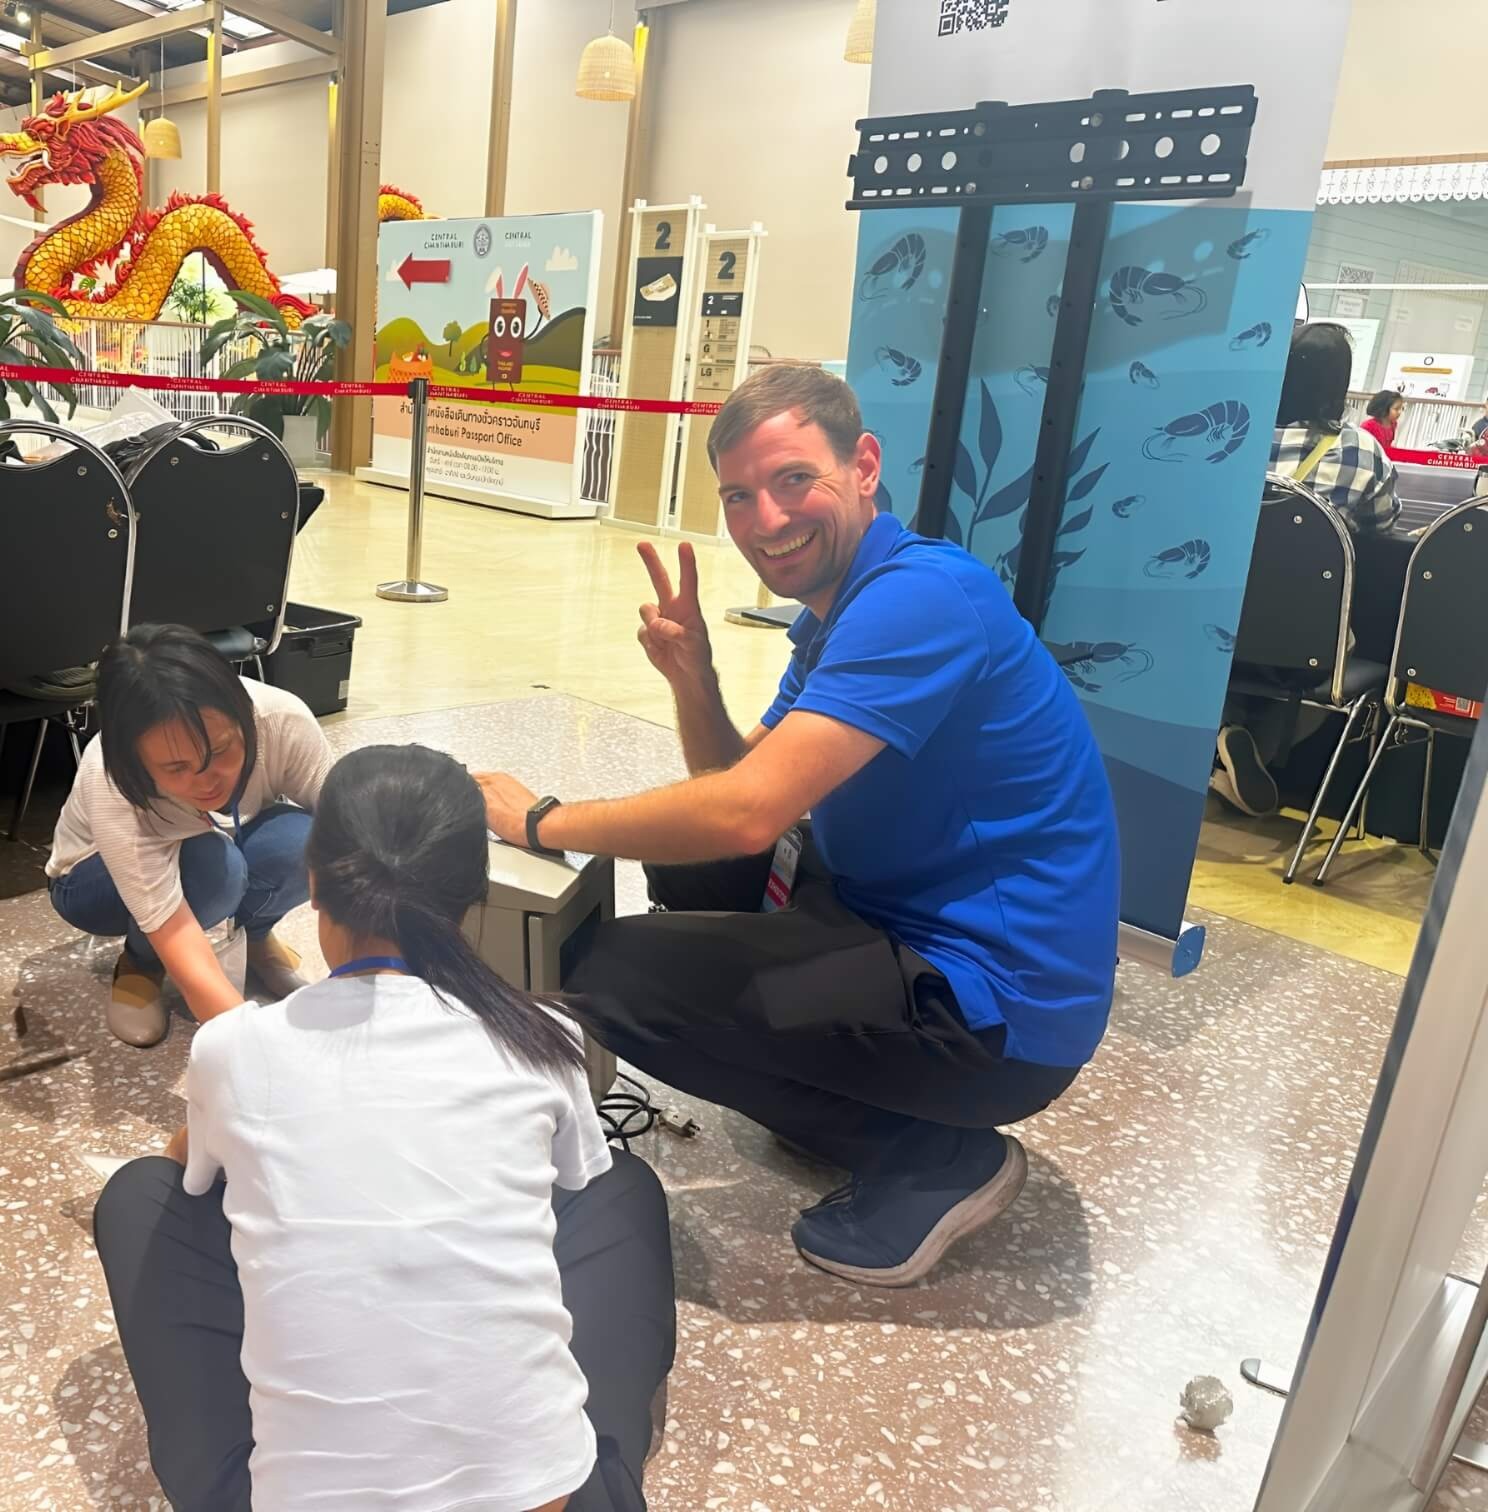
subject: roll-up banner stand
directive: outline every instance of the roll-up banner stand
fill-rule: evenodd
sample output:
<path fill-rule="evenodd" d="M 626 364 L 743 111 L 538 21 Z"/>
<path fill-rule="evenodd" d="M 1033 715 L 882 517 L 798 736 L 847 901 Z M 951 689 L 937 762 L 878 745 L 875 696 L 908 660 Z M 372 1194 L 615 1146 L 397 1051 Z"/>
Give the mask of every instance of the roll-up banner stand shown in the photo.
<path fill-rule="evenodd" d="M 854 207 L 862 210 L 848 374 L 886 451 L 882 506 L 911 523 L 944 480 L 926 528 L 961 543 L 1023 593 L 1015 595 L 1076 687 L 1108 763 L 1123 840 L 1123 951 L 1181 972 L 1196 964 L 1198 931 L 1185 935 L 1184 914 L 1348 21 L 1350 0 L 1036 0 L 879 0 L 870 108 L 855 166 Z M 946 116 L 946 124 L 907 142 L 893 118 L 968 111 L 992 99 L 1072 118 L 1054 102 L 1084 101 L 1059 162 L 1013 112 Z M 933 414 L 950 398 L 962 417 L 947 449 L 937 450 Z M 1247 158 L 1229 158 L 1237 128 L 1251 121 Z M 1172 96 L 1143 108 L 1108 91 Z M 1227 173 L 1205 173 L 1211 152 Z"/>
<path fill-rule="evenodd" d="M 723 403 L 747 377 L 764 228 L 757 222 L 749 231 L 721 232 L 710 226 L 701 233 L 699 248 L 700 280 L 686 397 L 697 402 Z M 717 484 L 706 446 L 712 417 L 691 416 L 684 418 L 674 525 L 679 534 L 713 540 L 726 535 Z"/>
<path fill-rule="evenodd" d="M 620 392 L 625 398 L 681 401 L 686 379 L 686 361 L 696 317 L 694 291 L 697 280 L 699 222 L 704 206 L 695 196 L 685 205 L 651 206 L 639 200 L 630 212 L 634 219 L 629 277 L 630 309 L 622 354 Z M 617 416 L 614 475 L 608 523 L 649 530 L 664 528 L 670 516 L 680 416 L 627 413 Z"/>

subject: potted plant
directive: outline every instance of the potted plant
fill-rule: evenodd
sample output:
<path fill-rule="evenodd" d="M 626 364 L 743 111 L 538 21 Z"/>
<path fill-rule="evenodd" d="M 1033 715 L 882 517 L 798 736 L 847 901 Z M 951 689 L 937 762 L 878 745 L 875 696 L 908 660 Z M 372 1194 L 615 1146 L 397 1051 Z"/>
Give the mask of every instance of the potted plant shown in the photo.
<path fill-rule="evenodd" d="M 324 314 L 311 317 L 291 333 L 281 311 L 266 299 L 238 289 L 228 292 L 238 307 L 236 313 L 213 324 L 204 339 L 200 354 L 203 371 L 229 343 L 251 344 L 253 349 L 229 365 L 221 376 L 230 379 L 252 378 L 262 382 L 321 382 L 333 377 L 336 351 L 350 343 L 351 326 Z M 233 401 L 232 412 L 257 420 L 283 441 L 295 465 L 313 465 L 318 458 L 318 436 L 330 424 L 331 408 L 329 397 L 246 393 Z"/>
<path fill-rule="evenodd" d="M 75 344 L 57 325 L 52 316 L 67 317 L 66 307 L 49 295 L 28 289 L 0 293 L 0 361 L 8 364 L 73 369 L 82 366 L 83 358 Z M 0 380 L 0 420 L 11 419 L 10 393 L 24 406 L 33 406 L 51 423 L 58 423 L 59 416 L 39 386 L 15 379 Z M 69 384 L 50 384 L 66 400 L 70 419 L 77 406 L 76 390 Z"/>

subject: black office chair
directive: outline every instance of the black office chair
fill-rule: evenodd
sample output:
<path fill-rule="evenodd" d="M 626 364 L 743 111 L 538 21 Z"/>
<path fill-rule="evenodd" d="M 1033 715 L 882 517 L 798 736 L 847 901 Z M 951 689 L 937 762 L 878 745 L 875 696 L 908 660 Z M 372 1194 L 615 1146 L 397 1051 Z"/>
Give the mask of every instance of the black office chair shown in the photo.
<path fill-rule="evenodd" d="M 218 415 L 186 422 L 164 437 L 129 467 L 126 476 L 138 517 L 139 541 L 128 623 L 180 623 L 204 633 L 231 662 L 256 662 L 262 677 L 262 657 L 276 649 L 282 630 L 299 508 L 299 486 L 295 468 L 278 440 L 263 426 L 242 416 Z M 240 433 L 240 444 L 219 448 L 204 432 Z"/>
<path fill-rule="evenodd" d="M 137 535 L 128 487 L 109 457 L 88 442 L 59 426 L 21 419 L 0 425 L 0 548 L 14 565 L 0 599 L 0 742 L 10 724 L 37 721 L 37 735 L 8 836 L 14 841 L 29 803 L 48 728 L 57 721 L 67 730 L 75 762 L 81 760 L 75 714 L 91 702 L 91 692 L 72 699 L 35 698 L 5 689 L 45 674 L 93 663 L 125 627 Z M 13 438 L 26 434 L 67 442 L 71 449 L 43 463 L 23 463 L 13 449 Z"/>
<path fill-rule="evenodd" d="M 1424 739 L 1426 745 L 1418 849 L 1430 856 L 1428 823 L 1433 754 L 1438 733 L 1471 739 L 1478 721 L 1405 703 L 1408 682 L 1481 703 L 1488 681 L 1488 499 L 1470 499 L 1441 515 L 1423 534 L 1412 553 L 1385 695 L 1388 724 L 1349 807 L 1340 836 L 1354 817 L 1387 749 Z M 1335 839 L 1315 881 L 1323 883 L 1340 845 Z"/>
<path fill-rule="evenodd" d="M 1355 580 L 1354 543 L 1338 511 L 1305 485 L 1285 477 L 1267 475 L 1236 643 L 1230 693 L 1290 702 L 1344 717 L 1343 728 L 1282 881 L 1293 883 L 1346 747 L 1376 734 L 1387 668 L 1351 654 L 1350 620 Z"/>

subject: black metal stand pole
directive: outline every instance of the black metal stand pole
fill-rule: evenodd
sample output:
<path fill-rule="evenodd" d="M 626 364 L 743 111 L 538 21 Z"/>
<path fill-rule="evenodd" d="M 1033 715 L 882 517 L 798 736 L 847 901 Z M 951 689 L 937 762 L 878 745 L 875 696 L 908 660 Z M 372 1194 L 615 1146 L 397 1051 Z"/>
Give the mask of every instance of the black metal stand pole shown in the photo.
<path fill-rule="evenodd" d="M 946 532 L 956 452 L 960 440 L 967 389 L 976 337 L 994 206 L 974 203 L 961 209 L 949 284 L 947 305 L 915 527 L 922 535 L 940 539 Z"/>
<path fill-rule="evenodd" d="M 1111 221 L 1112 203 L 1107 200 L 1080 202 L 1075 208 L 1063 293 L 1055 334 L 1013 599 L 1018 611 L 1038 630 L 1042 625 L 1052 580 L 1052 563 L 1069 481 L 1068 473 L 1104 254 Z"/>

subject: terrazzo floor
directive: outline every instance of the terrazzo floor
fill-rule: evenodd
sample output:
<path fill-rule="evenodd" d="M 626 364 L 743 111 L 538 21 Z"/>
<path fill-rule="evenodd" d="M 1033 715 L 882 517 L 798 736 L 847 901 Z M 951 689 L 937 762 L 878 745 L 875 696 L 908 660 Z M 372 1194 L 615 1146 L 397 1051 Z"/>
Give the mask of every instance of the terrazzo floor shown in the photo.
<path fill-rule="evenodd" d="M 1006 1219 L 957 1249 L 929 1283 L 901 1293 L 852 1288 L 804 1267 L 788 1243 L 790 1218 L 836 1179 L 785 1154 L 763 1131 L 737 1116 L 675 1097 L 703 1126 L 696 1141 L 651 1134 L 636 1146 L 661 1174 L 672 1205 L 681 1327 L 665 1443 L 646 1480 L 654 1512 L 840 1512 L 872 1506 L 926 1512 L 1244 1512 L 1252 1506 L 1282 1403 L 1240 1383 L 1238 1360 L 1255 1353 L 1281 1364 L 1294 1358 L 1400 991 L 1400 978 L 1242 923 L 1211 915 L 1207 964 L 1184 983 L 1124 965 L 1110 1037 L 1068 1097 L 1019 1131 L 1030 1151 L 1031 1182 Z M 111 1040 L 101 1014 L 113 944 L 79 940 L 36 892 L 0 904 L 0 1494 L 0 1509 L 163 1508 L 89 1235 L 91 1205 L 113 1161 L 160 1148 L 183 1118 L 178 1089 L 191 1034 L 183 1016 L 156 1050 L 135 1052 Z M 417 739 L 571 797 L 627 791 L 679 775 L 673 735 L 660 726 L 561 695 L 330 726 L 336 749 Z M 1177 1424 L 1177 1393 L 1195 1373 L 1221 1375 L 1237 1399 L 1234 1420 L 1211 1438 Z M 1440 1494 L 1438 1508 L 1488 1508 L 1483 1479 L 1461 1471 Z M 1474 1223 L 1460 1263 L 1480 1273 L 1488 1251 L 1488 1223 Z M 638 869 L 621 867 L 619 910 L 645 906 Z M 309 912 L 287 920 L 286 933 L 318 965 Z"/>

